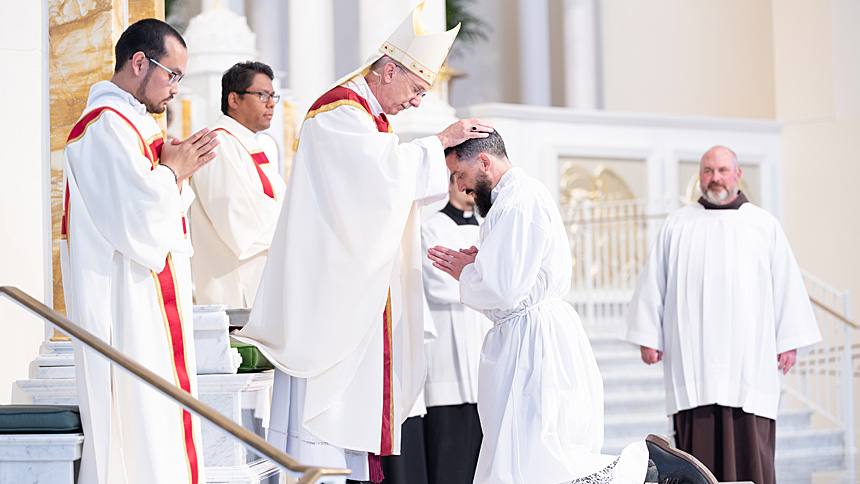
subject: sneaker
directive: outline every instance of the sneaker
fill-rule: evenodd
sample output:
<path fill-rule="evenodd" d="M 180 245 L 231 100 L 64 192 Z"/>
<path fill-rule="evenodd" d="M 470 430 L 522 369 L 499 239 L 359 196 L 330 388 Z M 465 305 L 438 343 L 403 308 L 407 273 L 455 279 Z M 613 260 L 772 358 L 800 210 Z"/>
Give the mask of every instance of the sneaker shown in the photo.
<path fill-rule="evenodd" d="M 717 480 L 711 472 L 701 462 L 691 455 L 678 449 L 665 437 L 659 435 L 649 434 L 645 440 L 649 453 L 649 458 L 656 464 L 659 484 L 718 484 Z"/>

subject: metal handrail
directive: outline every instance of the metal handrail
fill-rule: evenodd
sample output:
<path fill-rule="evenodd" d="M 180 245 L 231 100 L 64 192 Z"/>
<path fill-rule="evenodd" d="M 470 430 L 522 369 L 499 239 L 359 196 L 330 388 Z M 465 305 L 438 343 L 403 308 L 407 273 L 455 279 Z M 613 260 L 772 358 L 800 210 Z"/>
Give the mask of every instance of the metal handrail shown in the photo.
<path fill-rule="evenodd" d="M 279 450 L 261 438 L 169 382 L 122 353 L 99 338 L 79 326 L 18 288 L 11 286 L 0 286 L 0 293 L 54 325 L 70 336 L 97 352 L 191 412 L 208 421 L 234 437 L 248 447 L 270 459 L 283 469 L 302 474 L 297 484 L 310 484 L 316 482 L 321 476 L 349 475 L 351 471 L 347 469 L 328 468 L 303 465 L 287 454 Z"/>
<path fill-rule="evenodd" d="M 860 328 L 860 325 L 859 325 L 839 314 L 823 303 L 815 298 L 811 296 L 809 296 L 810 301 L 814 304 L 822 309 L 830 315 L 844 323 L 856 329 Z"/>

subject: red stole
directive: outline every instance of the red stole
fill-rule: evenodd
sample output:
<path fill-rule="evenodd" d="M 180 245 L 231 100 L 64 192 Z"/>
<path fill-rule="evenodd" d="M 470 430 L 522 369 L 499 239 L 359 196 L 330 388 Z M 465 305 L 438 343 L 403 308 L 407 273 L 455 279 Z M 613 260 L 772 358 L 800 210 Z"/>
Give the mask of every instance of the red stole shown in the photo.
<path fill-rule="evenodd" d="M 262 150 L 252 152 L 245 147 L 243 143 L 234 135 L 224 128 L 219 127 L 212 131 L 222 131 L 235 138 L 252 159 L 263 188 L 263 192 L 269 197 L 276 200 L 276 198 L 270 180 L 263 171 L 261 167 L 270 163 L 265 154 Z"/>
<path fill-rule="evenodd" d="M 392 314 L 390 292 L 390 288 L 382 315 L 383 333 L 383 383 L 382 414 L 381 443 L 379 456 L 369 454 L 369 461 L 372 479 L 381 473 L 381 466 L 377 460 L 381 456 L 392 455 L 395 425 L 401 424 L 395 419 L 393 386 L 394 382 L 392 360 L 393 350 Z M 305 119 L 312 118 L 318 114 L 344 106 L 352 106 L 362 110 L 372 118 L 379 132 L 386 133 L 394 132 L 384 112 L 374 116 L 367 100 L 351 89 L 341 86 L 337 86 L 321 96 L 311 107 Z"/>
<path fill-rule="evenodd" d="M 171 254 L 168 253 L 163 270 L 159 274 L 152 271 L 162 313 L 168 343 L 170 347 L 171 362 L 176 386 L 191 394 L 191 385 L 185 346 L 183 321 L 179 299 L 178 290 Z M 153 171 L 158 164 L 164 140 L 160 132 L 147 142 L 132 122 L 118 110 L 105 106 L 94 109 L 82 116 L 72 129 L 67 141 L 67 145 L 81 139 L 89 126 L 108 110 L 119 116 L 136 133 L 142 154 L 151 162 Z M 196 444 L 194 437 L 192 415 L 186 410 L 180 407 L 180 421 L 183 434 L 183 443 L 188 471 L 188 476 L 190 484 L 198 484 L 200 475 Z M 69 188 L 66 180 L 64 203 L 64 212 L 61 228 L 61 235 L 68 238 Z M 182 219 L 183 233 L 187 235 L 184 213 Z"/>

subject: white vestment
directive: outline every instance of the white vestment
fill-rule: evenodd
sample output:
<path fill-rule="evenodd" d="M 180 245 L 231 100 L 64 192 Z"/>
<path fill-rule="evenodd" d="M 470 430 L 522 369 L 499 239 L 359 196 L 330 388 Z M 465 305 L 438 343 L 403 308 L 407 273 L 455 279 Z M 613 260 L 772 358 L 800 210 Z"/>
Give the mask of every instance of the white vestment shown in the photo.
<path fill-rule="evenodd" d="M 483 340 L 492 323 L 483 314 L 465 306 L 460 302 L 459 283 L 448 274 L 433 267 L 431 259 L 424 257 L 424 277 L 425 293 L 436 334 L 434 338 L 425 343 L 425 352 L 427 364 L 427 379 L 425 385 L 425 402 L 427 406 L 457 405 L 477 402 L 478 390 L 478 368 Z M 479 245 L 479 226 L 475 224 L 458 224 L 448 215 L 440 210 L 422 223 L 422 252 L 426 253 L 429 248 L 439 245 L 456 250 Z"/>
<path fill-rule="evenodd" d="M 444 198 L 449 182 L 441 143 L 435 135 L 404 144 L 385 128 L 385 115 L 362 77 L 358 76 L 322 96 L 312 107 L 302 127 L 282 209 L 257 298 L 248 323 L 237 338 L 255 345 L 289 378 L 276 377 L 270 432 L 272 442 L 309 464 L 335 467 L 352 466 L 352 479 L 367 479 L 367 459 L 348 460 L 347 453 L 399 453 L 401 423 L 408 415 L 424 383 L 423 338 L 424 311 L 419 222 L 421 205 Z M 392 316 L 383 328 L 383 312 Z"/>
<path fill-rule="evenodd" d="M 61 244 L 62 270 L 67 313 L 69 318 L 163 378 L 196 395 L 196 370 L 192 325 L 191 282 L 189 260 L 192 250 L 185 228 L 184 213 L 193 199 L 193 191 L 186 186 L 181 195 L 171 170 L 156 166 L 162 133 L 143 105 L 108 80 L 92 86 L 84 116 L 76 125 L 65 150 L 64 174 L 67 182 L 67 208 L 64 218 L 65 239 Z M 170 400 L 121 369 L 111 367 L 106 359 L 75 342 L 75 368 L 79 403 L 85 436 L 79 483 L 204 483 L 199 421 Z"/>
<path fill-rule="evenodd" d="M 474 483 L 558 484 L 585 477 L 601 471 L 618 459 L 613 471 L 613 482 L 641 484 L 644 480 L 648 453 L 643 441 L 627 447 L 620 457 L 599 454 L 603 441 L 603 385 L 594 356 L 578 315 L 563 298 L 569 293 L 572 269 L 569 240 L 555 202 L 545 187 L 518 168 L 511 168 L 492 191 L 493 205 L 481 227 L 481 245 L 475 263 L 465 267 L 460 276 L 460 297 L 464 304 L 481 311 L 495 323 L 484 340 L 479 371 L 478 410 L 484 435 Z"/>
<path fill-rule="evenodd" d="M 278 172 L 277 165 L 266 160 L 253 132 L 229 116 L 222 114 L 209 129 L 219 131 L 219 143 L 214 150 L 217 162 L 207 164 L 191 177 L 191 185 L 197 197 L 191 208 L 191 234 L 194 253 L 192 260 L 192 273 L 195 286 L 195 303 L 200 304 L 225 304 L 231 307 L 251 307 L 255 297 L 277 221 L 285 188 L 284 180 Z M 259 157 L 263 162 L 258 165 L 253 157 Z"/>
<path fill-rule="evenodd" d="M 706 209 L 698 202 L 671 213 L 659 233 L 643 270 L 628 312 L 624 341 L 663 351 L 668 415 L 699 406 L 715 404 L 743 409 L 746 413 L 776 419 L 780 388 L 777 354 L 797 348 L 799 355 L 809 352 L 821 338 L 799 268 L 778 221 L 768 212 L 748 202 L 735 209 Z"/>

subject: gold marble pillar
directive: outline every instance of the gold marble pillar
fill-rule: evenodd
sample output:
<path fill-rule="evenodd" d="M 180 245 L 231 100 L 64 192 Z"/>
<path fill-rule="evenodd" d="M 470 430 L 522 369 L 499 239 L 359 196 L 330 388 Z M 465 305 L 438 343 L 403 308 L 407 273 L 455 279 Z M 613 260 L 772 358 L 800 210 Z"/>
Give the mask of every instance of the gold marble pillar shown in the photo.
<path fill-rule="evenodd" d="M 60 241 L 60 226 L 63 204 L 63 150 L 69 132 L 85 108 L 90 86 L 99 81 L 110 79 L 114 68 L 114 45 L 126 27 L 137 20 L 149 17 L 164 19 L 164 0 L 48 0 L 49 26 L 50 136 L 53 286 L 53 304 L 55 310 L 65 314 L 65 309 L 59 259 Z"/>

